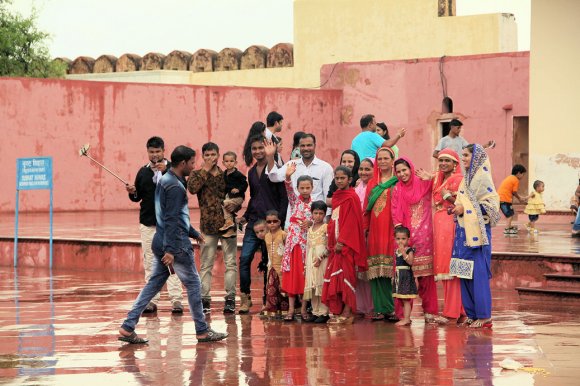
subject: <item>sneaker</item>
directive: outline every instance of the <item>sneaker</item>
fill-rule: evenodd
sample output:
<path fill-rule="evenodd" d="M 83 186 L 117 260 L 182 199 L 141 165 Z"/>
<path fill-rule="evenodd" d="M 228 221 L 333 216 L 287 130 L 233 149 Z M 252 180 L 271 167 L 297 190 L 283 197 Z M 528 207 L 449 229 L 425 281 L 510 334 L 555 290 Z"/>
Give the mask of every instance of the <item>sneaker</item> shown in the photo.
<path fill-rule="evenodd" d="M 224 314 L 231 314 L 235 313 L 235 299 L 226 299 L 223 311 Z"/>
<path fill-rule="evenodd" d="M 176 301 L 172 303 L 172 308 L 171 312 L 175 314 L 182 314 L 183 312 L 183 307 L 181 302 L 180 301 Z"/>
<path fill-rule="evenodd" d="M 143 311 L 142 314 L 152 314 L 157 312 L 157 305 L 153 303 L 151 301 Z"/>
<path fill-rule="evenodd" d="M 210 299 L 202 299 L 202 303 L 203 311 L 204 314 L 208 314 L 211 312 L 210 303 Z"/>
<path fill-rule="evenodd" d="M 330 316 L 326 315 L 321 315 L 323 316 L 319 316 L 314 322 L 314 323 L 321 324 L 326 324 L 330 318 Z"/>
<path fill-rule="evenodd" d="M 198 342 L 214 342 L 222 340 L 228 337 L 228 333 L 220 333 L 215 331 L 210 328 L 207 332 L 207 336 L 204 338 L 198 338 Z"/>

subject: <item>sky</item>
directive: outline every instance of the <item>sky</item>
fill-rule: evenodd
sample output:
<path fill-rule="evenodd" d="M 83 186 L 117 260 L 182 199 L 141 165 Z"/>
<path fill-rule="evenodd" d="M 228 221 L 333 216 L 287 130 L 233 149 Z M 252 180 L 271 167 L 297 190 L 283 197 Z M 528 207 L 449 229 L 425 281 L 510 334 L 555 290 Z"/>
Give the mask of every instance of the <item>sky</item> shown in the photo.
<path fill-rule="evenodd" d="M 79 56 L 90 56 L 96 58 L 103 54 L 110 54 L 118 57 L 125 53 L 134 53 L 142 56 L 150 52 L 168 53 L 176 49 L 192 52 L 202 48 L 218 51 L 226 47 L 234 47 L 243 50 L 251 45 L 257 44 L 269 47 L 281 42 L 293 42 L 293 0 L 72 0 L 13 0 L 12 9 L 27 17 L 35 7 L 38 17 L 38 27 L 52 36 L 48 44 L 52 56 L 73 59 Z M 518 27 L 518 50 L 529 50 L 530 22 L 530 0 L 457 0 L 457 16 L 466 15 L 503 12 L 515 14 Z"/>

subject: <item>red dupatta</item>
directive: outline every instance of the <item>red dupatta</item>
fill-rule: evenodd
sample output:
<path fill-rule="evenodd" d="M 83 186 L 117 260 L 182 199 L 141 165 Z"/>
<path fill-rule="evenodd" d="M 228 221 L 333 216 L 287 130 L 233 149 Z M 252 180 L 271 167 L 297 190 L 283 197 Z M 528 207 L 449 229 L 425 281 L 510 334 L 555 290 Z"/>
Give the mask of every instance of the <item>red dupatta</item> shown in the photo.
<path fill-rule="evenodd" d="M 460 167 L 456 167 L 450 176 L 445 181 L 445 173 L 439 170 L 435 176 L 433 184 L 433 199 L 435 204 L 439 205 L 444 202 L 441 191 L 444 187 L 455 195 L 463 178 Z M 448 158 L 459 164 L 459 155 L 454 151 L 448 148 L 440 151 L 438 157 L 439 158 Z"/>
<path fill-rule="evenodd" d="M 339 233 L 336 241 L 343 244 L 353 251 L 355 265 L 357 266 L 359 272 L 368 270 L 366 245 L 363 233 L 363 220 L 360 199 L 352 187 L 347 189 L 340 189 L 335 192 L 333 196 L 333 208 L 340 208 L 338 221 L 339 229 Z"/>

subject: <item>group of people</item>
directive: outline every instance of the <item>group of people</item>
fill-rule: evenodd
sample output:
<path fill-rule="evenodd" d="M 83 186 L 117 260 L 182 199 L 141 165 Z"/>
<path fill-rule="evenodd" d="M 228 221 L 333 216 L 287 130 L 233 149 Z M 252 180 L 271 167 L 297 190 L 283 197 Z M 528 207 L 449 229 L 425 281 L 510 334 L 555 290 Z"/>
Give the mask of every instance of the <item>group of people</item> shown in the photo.
<path fill-rule="evenodd" d="M 221 240 L 225 266 L 224 285 L 226 294 L 223 313 L 234 313 L 238 267 L 236 263 L 236 235 L 241 226 L 246 225 L 239 264 L 240 292 L 239 314 L 248 313 L 253 305 L 251 295 L 251 265 L 256 251 L 261 250 L 262 260 L 258 267 L 264 274 L 263 314 L 291 322 L 299 315 L 306 322 L 343 324 L 352 323 L 357 313 L 375 320 L 395 321 L 399 326 L 409 326 L 413 299 L 420 296 L 426 323 L 448 323 L 451 319 L 472 327 L 491 327 L 491 228 L 499 221 L 499 200 L 491 176 L 491 167 L 483 145 L 462 145 L 460 152 L 438 145 L 435 155 L 440 166 L 435 174 L 416 168 L 410 158 L 398 156 L 397 142 L 405 136 L 406 130 L 401 128 L 395 138 L 390 138 L 387 126 L 369 114 L 361 118 L 361 133 L 353 139 L 351 148 L 342 153 L 339 166 L 335 168 L 316 156 L 316 136 L 311 133 L 296 133 L 289 162 L 284 162 L 283 143 L 277 135 L 283 128 L 283 116 L 272 111 L 264 122 L 254 122 L 241 152 L 243 160 L 249 168 L 247 178 L 238 170 L 236 153 L 227 150 L 221 157 L 223 169 L 218 166 L 221 149 L 211 141 L 202 146 L 202 166 L 195 169 L 195 150 L 179 145 L 167 161 L 163 156 L 164 144 L 158 136 L 146 142 L 150 161 L 138 173 L 134 185 L 127 186 L 130 200 L 141 202 L 140 217 L 147 283 L 119 331 L 121 340 L 132 343 L 144 343 L 134 330 L 141 312 L 156 312 L 156 297 L 166 280 L 180 280 L 187 289 L 189 303 L 199 341 L 216 341 L 228 336 L 211 330 L 203 315 L 212 311 L 210 291 L 217 246 Z M 198 198 L 201 216 L 199 234 L 189 223 L 187 191 Z M 196 271 L 189 236 L 201 244 L 200 275 Z M 445 293 L 442 314 L 438 308 L 436 280 L 442 280 Z M 169 287 L 174 312 L 183 312 L 180 296 Z M 249 199 L 245 212 L 236 218 L 249 189 Z M 461 121 L 451 122 L 460 127 Z"/>

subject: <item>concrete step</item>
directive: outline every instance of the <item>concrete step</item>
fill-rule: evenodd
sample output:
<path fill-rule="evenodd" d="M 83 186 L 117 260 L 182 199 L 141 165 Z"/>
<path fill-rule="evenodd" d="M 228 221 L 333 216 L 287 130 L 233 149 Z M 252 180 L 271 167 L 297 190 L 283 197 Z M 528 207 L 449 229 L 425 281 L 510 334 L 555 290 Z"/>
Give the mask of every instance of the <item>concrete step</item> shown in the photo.
<path fill-rule="evenodd" d="M 543 274 L 546 279 L 547 287 L 554 287 L 565 288 L 575 290 L 580 290 L 580 275 L 568 274 Z"/>
<path fill-rule="evenodd" d="M 542 299 L 553 301 L 565 302 L 580 305 L 580 288 L 572 288 L 561 286 L 550 285 L 550 286 L 536 288 L 522 287 L 515 287 L 521 299 L 537 300 Z"/>

